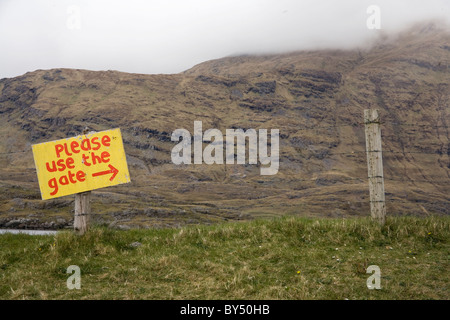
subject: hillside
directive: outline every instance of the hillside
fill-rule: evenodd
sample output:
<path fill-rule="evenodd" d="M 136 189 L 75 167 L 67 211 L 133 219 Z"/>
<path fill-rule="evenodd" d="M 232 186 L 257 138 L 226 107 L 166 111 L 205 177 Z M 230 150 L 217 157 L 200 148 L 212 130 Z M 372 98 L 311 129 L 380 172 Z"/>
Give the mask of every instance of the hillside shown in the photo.
<path fill-rule="evenodd" d="M 405 32 L 392 39 L 381 41 L 369 49 L 346 51 L 305 51 L 274 55 L 228 57 L 203 63 L 179 74 L 167 75 L 130 74 L 114 71 L 94 71 L 70 69 L 37 70 L 18 77 L 0 79 L 0 227 L 63 227 L 73 218 L 73 196 L 41 201 L 31 149 L 32 144 L 78 135 L 85 127 L 98 131 L 119 127 L 122 131 L 132 183 L 93 191 L 92 209 L 98 222 L 122 227 L 142 225 L 160 227 L 289 214 L 325 217 L 365 216 L 369 214 L 363 111 L 367 108 L 379 108 L 382 120 L 383 154 L 388 215 L 449 215 L 450 150 L 448 120 L 450 93 L 450 33 L 437 27 L 428 26 Z M 174 129 L 185 128 L 192 133 L 195 120 L 203 121 L 203 129 L 216 128 L 224 132 L 229 128 L 280 129 L 280 170 L 275 176 L 261 176 L 258 165 L 175 165 L 171 163 L 171 150 L 175 144 L 169 139 Z"/>

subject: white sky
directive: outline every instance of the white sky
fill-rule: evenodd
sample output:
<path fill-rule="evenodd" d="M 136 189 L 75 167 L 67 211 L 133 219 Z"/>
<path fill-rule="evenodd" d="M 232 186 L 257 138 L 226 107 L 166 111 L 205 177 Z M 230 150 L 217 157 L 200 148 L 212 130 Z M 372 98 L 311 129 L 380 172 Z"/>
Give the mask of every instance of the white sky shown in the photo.
<path fill-rule="evenodd" d="M 96 70 L 114 70 L 138 73 L 178 73 L 204 61 L 236 54 L 277 52 L 318 48 L 346 48 L 363 45 L 366 40 L 376 37 L 380 30 L 369 29 L 366 23 L 371 14 L 366 12 L 369 5 L 377 5 L 380 9 L 381 31 L 396 31 L 418 21 L 436 18 L 450 22 L 450 0 L 444 0 L 146 0 L 97 0 L 73 1 L 61 0 L 0 0 L 0 78 L 17 76 L 36 69 L 73 68 Z"/>

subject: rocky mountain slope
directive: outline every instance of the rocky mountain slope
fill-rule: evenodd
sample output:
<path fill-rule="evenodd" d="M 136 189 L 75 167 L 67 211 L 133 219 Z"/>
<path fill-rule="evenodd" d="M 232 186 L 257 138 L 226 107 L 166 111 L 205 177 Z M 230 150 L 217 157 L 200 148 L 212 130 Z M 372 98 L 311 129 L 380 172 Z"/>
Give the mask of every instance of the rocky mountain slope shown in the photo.
<path fill-rule="evenodd" d="M 97 222 L 121 226 L 175 226 L 190 223 L 212 223 L 230 219 L 240 219 L 287 214 L 315 216 L 336 216 L 369 215 L 367 174 L 363 117 L 363 109 L 379 108 L 382 121 L 383 156 L 388 215 L 449 214 L 450 151 L 448 120 L 450 97 L 450 33 L 435 26 L 426 26 L 405 32 L 392 39 L 384 39 L 369 49 L 347 51 L 333 50 L 296 52 L 287 54 L 231 57 L 205 62 L 179 74 L 167 75 L 131 74 L 113 71 L 95 71 L 68 69 L 37 70 L 18 77 L 0 79 L 0 227 L 60 227 L 68 224 L 73 217 L 73 196 L 41 201 L 31 149 L 32 144 L 78 135 L 85 127 L 98 131 L 119 127 L 122 132 L 132 183 L 93 191 L 92 212 Z M 176 143 L 171 141 L 171 132 L 182 127 L 193 133 L 193 121 L 203 121 L 203 131 L 214 127 L 224 132 L 230 128 L 280 129 L 280 166 L 277 175 L 261 176 L 258 165 L 175 165 L 170 161 L 171 150 Z"/>

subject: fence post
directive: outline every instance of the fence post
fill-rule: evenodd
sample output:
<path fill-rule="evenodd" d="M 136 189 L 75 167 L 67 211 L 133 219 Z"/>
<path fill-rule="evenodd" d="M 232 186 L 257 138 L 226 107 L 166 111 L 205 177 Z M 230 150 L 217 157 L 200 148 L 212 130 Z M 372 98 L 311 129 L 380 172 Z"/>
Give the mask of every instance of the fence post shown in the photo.
<path fill-rule="evenodd" d="M 370 198 L 370 206 L 372 218 L 378 221 L 380 225 L 384 225 L 386 216 L 384 184 L 382 157 L 380 119 L 378 110 L 371 110 L 365 109 L 364 114 L 365 133 L 366 141 L 366 147 L 368 170 L 368 174 Z"/>
<path fill-rule="evenodd" d="M 79 193 L 75 195 L 74 221 L 74 230 L 77 234 L 82 235 L 89 229 L 91 209 L 90 201 L 91 197 L 91 191 L 90 191 Z M 82 135 L 86 135 L 89 131 L 87 127 L 83 130 Z"/>
<path fill-rule="evenodd" d="M 91 195 L 91 191 L 75 194 L 75 202 L 74 225 L 74 229 L 77 234 L 82 235 L 88 230 L 90 222 L 91 205 L 90 204 Z"/>

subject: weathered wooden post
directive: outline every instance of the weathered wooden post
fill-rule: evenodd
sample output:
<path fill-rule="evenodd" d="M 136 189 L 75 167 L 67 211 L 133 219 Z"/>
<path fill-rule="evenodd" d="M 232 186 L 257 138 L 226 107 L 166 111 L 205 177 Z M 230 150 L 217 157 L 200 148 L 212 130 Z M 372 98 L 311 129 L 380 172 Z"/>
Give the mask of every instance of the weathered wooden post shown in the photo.
<path fill-rule="evenodd" d="M 90 222 L 91 207 L 90 203 L 91 195 L 91 191 L 87 191 L 81 193 L 75 194 L 74 215 L 74 230 L 77 234 L 82 235 L 88 231 Z M 83 130 L 82 135 L 86 135 L 89 131 L 87 127 Z"/>
<path fill-rule="evenodd" d="M 89 229 L 90 219 L 91 208 L 90 203 L 91 195 L 91 191 L 75 194 L 75 202 L 74 225 L 74 229 L 77 234 L 82 235 Z"/>
<path fill-rule="evenodd" d="M 380 119 L 378 110 L 370 110 L 366 109 L 364 112 L 365 134 L 366 140 L 366 147 L 368 170 L 368 174 L 370 198 L 370 206 L 372 218 L 378 221 L 382 225 L 384 225 L 386 216 L 384 184 L 382 157 Z"/>

